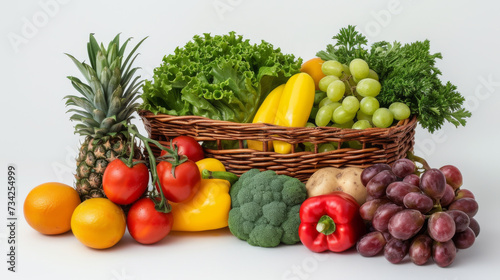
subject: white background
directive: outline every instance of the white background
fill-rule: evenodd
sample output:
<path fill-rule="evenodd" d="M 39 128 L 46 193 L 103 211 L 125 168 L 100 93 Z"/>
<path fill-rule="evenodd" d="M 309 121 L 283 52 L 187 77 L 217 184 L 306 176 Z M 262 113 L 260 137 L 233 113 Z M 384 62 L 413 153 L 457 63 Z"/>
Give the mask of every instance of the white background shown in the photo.
<path fill-rule="evenodd" d="M 0 118 L 1 130 L 0 147 L 0 279 L 99 279 L 114 280 L 137 279 L 360 279 L 500 279 L 499 256 L 498 166 L 499 150 L 498 109 L 500 105 L 500 56 L 500 5 L 495 1 L 302 1 L 240 0 L 166 1 L 27 0 L 23 1 L 4 1 L 0 13 L 1 103 Z M 467 107 L 473 114 L 466 127 L 457 128 L 448 124 L 432 135 L 421 129 L 417 129 L 415 150 L 435 167 L 450 164 L 458 165 L 464 176 L 464 187 L 473 191 L 481 206 L 477 218 L 483 228 L 473 248 L 459 252 L 452 266 L 443 270 L 433 263 L 420 267 L 408 262 L 392 265 L 382 257 L 364 258 L 352 250 L 341 254 L 316 254 L 299 245 L 267 249 L 251 246 L 233 237 L 227 229 L 197 234 L 172 234 L 160 243 L 152 246 L 140 246 L 126 233 L 124 239 L 112 249 L 100 251 L 84 247 L 70 233 L 52 237 L 40 235 L 25 223 L 22 212 L 24 198 L 31 189 L 44 182 L 57 181 L 73 185 L 74 158 L 81 138 L 75 135 L 62 98 L 75 92 L 65 76 L 80 74 L 64 52 L 70 53 L 81 60 L 86 58 L 86 43 L 90 32 L 95 33 L 97 40 L 107 42 L 120 31 L 123 39 L 133 36 L 132 44 L 149 35 L 139 51 L 141 55 L 136 62 L 143 78 L 149 79 L 164 55 L 172 53 L 176 46 L 182 46 L 197 33 L 223 34 L 233 30 L 254 42 L 265 40 L 289 53 L 308 59 L 332 41 L 331 37 L 348 24 L 356 25 L 372 42 L 382 40 L 408 42 L 427 39 L 431 41 L 432 52 L 441 52 L 444 58 L 437 65 L 443 72 L 442 79 L 454 83 L 467 100 Z M 18 184 L 17 273 L 7 272 L 6 172 L 9 163 L 18 167 Z"/>

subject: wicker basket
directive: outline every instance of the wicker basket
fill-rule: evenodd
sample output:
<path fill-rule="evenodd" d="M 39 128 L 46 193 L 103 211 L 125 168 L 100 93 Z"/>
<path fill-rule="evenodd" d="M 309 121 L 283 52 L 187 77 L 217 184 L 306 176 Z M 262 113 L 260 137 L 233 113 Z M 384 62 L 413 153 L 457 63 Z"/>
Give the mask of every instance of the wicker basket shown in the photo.
<path fill-rule="evenodd" d="M 407 152 L 413 149 L 415 130 L 417 122 L 416 117 L 402 121 L 396 125 L 389 128 L 373 128 L 361 130 L 326 127 L 307 128 L 303 127 L 290 128 L 266 124 L 246 124 L 223 121 L 219 121 L 197 116 L 174 116 L 162 114 L 156 115 L 148 111 L 138 111 L 143 121 L 150 138 L 158 141 L 163 145 L 168 146 L 170 139 L 180 135 L 185 135 L 193 137 L 199 141 L 216 141 L 218 147 L 214 149 L 205 149 L 205 155 L 220 160 L 225 166 L 227 170 L 239 175 L 253 168 L 257 168 L 261 170 L 273 170 L 280 174 L 284 174 L 305 181 L 318 169 L 329 166 L 334 167 L 343 167 L 352 166 L 364 168 L 377 163 L 390 163 L 405 156 Z M 292 144 L 298 144 L 308 142 L 314 144 L 315 152 L 299 151 L 293 148 L 291 154 L 279 154 L 268 150 L 267 141 L 280 140 Z M 362 149 L 344 148 L 322 153 L 317 152 L 319 144 L 327 142 L 338 142 L 339 146 L 349 141 L 359 141 L 362 145 Z M 257 140 L 263 142 L 263 151 L 259 151 L 245 148 L 245 140 Z M 222 149 L 222 140 L 236 140 L 240 147 L 236 149 Z M 154 144 L 152 148 L 155 155 L 159 155 L 160 151 Z"/>

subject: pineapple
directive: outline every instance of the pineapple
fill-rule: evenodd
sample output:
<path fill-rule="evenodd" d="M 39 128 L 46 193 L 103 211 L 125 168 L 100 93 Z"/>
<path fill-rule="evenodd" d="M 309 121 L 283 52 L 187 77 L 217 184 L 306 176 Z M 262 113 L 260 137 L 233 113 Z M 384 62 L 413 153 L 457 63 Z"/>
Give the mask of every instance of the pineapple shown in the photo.
<path fill-rule="evenodd" d="M 72 76 L 68 77 L 74 87 L 80 95 L 69 95 L 65 97 L 67 106 L 73 106 L 67 111 L 75 113 L 69 119 L 79 122 L 75 126 L 75 133 L 85 137 L 85 141 L 81 146 L 76 162 L 77 166 L 75 177 L 76 181 L 76 188 L 82 200 L 94 197 L 105 197 L 102 187 L 102 177 L 108 163 L 120 156 L 130 156 L 130 136 L 124 124 L 129 124 L 133 114 L 139 105 L 136 101 L 139 97 L 138 93 L 141 83 L 139 76 L 133 77 L 138 68 L 131 67 L 137 55 L 133 55 L 144 39 L 139 42 L 122 63 L 125 49 L 131 37 L 120 47 L 119 40 L 119 33 L 110 43 L 106 49 L 103 44 L 99 45 L 91 33 L 87 47 L 90 65 L 80 62 L 71 55 L 66 54 L 71 58 L 85 78 L 87 84 Z M 141 157 L 141 152 L 136 145 L 134 151 L 134 157 Z"/>

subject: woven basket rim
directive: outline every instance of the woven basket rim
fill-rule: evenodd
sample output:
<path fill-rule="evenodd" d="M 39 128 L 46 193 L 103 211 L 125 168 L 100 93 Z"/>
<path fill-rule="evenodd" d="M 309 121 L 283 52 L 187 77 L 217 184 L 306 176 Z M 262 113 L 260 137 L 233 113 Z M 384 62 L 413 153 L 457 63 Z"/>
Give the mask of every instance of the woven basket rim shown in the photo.
<path fill-rule="evenodd" d="M 199 141 L 207 141 L 217 144 L 204 147 L 205 155 L 220 160 L 225 166 L 227 171 L 240 175 L 251 168 L 257 168 L 261 170 L 272 170 L 279 174 L 291 176 L 306 182 L 310 175 L 320 168 L 327 167 L 344 167 L 351 166 L 364 168 L 376 163 L 390 163 L 405 156 L 407 152 L 413 148 L 415 130 L 417 123 L 417 116 L 406 119 L 388 128 L 369 128 L 361 130 L 347 128 L 325 127 L 286 127 L 263 123 L 237 123 L 229 121 L 214 120 L 200 116 L 174 116 L 160 113 L 156 114 L 146 110 L 139 110 L 138 112 L 150 137 L 163 145 L 168 146 L 170 140 L 180 135 L 188 135 Z M 292 151 L 287 154 L 280 154 L 272 150 L 271 141 L 279 140 L 292 144 Z M 327 142 L 337 142 L 339 148 L 331 151 L 320 151 L 319 146 Z M 260 141 L 262 145 L 262 150 L 247 148 L 244 142 L 249 140 Z M 308 141 L 314 145 L 313 149 L 304 151 L 296 144 L 304 144 Z M 361 149 L 342 144 L 353 140 L 361 142 Z M 222 146 L 225 140 L 237 141 L 237 145 L 230 148 Z M 153 145 L 150 145 L 154 153 L 160 154 L 160 150 Z"/>
<path fill-rule="evenodd" d="M 351 135 L 355 137 L 361 137 L 365 135 L 379 135 L 383 136 L 392 135 L 395 131 L 399 131 L 407 127 L 412 126 L 417 123 L 417 118 L 416 114 L 408 118 L 400 121 L 394 125 L 387 128 L 381 128 L 373 127 L 360 130 L 358 129 L 330 127 L 325 126 L 321 127 L 287 127 L 266 123 L 239 123 L 222 120 L 215 120 L 200 116 L 190 115 L 178 116 L 161 113 L 156 114 L 148 110 L 138 110 L 139 116 L 149 118 L 155 118 L 159 120 L 163 118 L 172 120 L 173 119 L 179 121 L 184 121 L 192 125 L 202 123 L 210 122 L 215 126 L 220 126 L 240 128 L 244 127 L 248 130 L 252 130 L 259 131 L 263 129 L 272 131 L 276 130 L 277 133 L 288 131 L 297 134 L 302 134 L 315 135 L 312 132 L 318 131 L 326 133 L 333 133 L 344 132 L 345 135 Z"/>

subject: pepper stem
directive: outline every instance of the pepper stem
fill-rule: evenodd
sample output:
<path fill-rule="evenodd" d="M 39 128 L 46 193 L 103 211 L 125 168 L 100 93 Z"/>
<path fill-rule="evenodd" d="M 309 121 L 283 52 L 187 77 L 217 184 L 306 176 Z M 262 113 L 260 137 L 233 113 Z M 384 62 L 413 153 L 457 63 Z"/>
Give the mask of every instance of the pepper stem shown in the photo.
<path fill-rule="evenodd" d="M 317 231 L 326 235 L 329 235 L 336 231 L 336 225 L 332 218 L 331 217 L 327 215 L 323 215 L 319 220 L 317 224 L 316 229 Z"/>
<path fill-rule="evenodd" d="M 220 171 L 210 171 L 206 169 L 203 169 L 202 172 L 202 178 L 205 179 L 221 179 L 229 181 L 232 186 L 239 178 L 238 176 L 230 172 Z"/>

